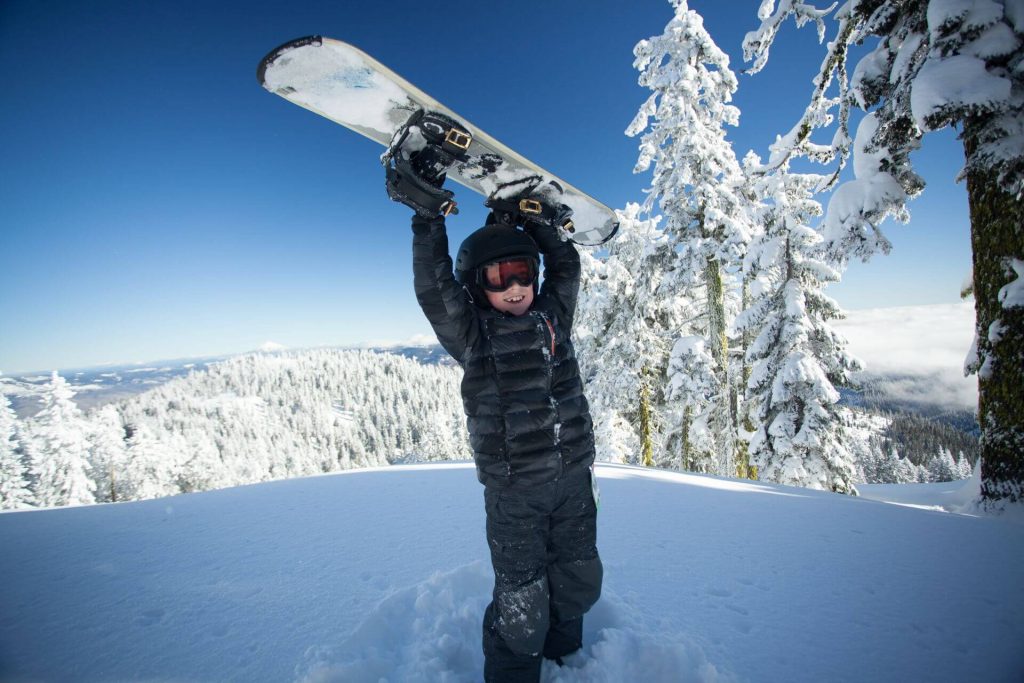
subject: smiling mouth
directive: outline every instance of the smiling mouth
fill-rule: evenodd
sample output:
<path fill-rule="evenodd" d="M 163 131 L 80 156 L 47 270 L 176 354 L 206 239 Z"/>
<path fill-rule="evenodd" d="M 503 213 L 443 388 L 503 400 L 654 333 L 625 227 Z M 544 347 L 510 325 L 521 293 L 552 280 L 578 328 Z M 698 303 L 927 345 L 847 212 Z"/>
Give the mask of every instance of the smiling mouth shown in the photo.
<path fill-rule="evenodd" d="M 523 301 L 525 297 L 521 295 L 522 296 L 510 297 L 504 299 L 505 303 L 515 304 L 519 303 Z"/>

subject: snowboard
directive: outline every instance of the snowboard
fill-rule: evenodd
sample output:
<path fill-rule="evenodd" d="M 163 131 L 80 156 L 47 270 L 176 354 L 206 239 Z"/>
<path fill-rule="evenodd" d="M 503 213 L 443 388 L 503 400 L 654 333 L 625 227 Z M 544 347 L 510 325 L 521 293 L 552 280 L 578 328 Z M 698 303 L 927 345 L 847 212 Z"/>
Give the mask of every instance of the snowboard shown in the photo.
<path fill-rule="evenodd" d="M 573 212 L 570 239 L 579 245 L 594 246 L 607 242 L 619 228 L 615 211 L 525 158 L 452 111 L 362 51 L 344 42 L 319 36 L 312 36 L 291 41 L 271 51 L 260 61 L 257 74 L 260 84 L 267 90 L 390 148 L 397 135 L 405 132 L 407 122 L 420 111 L 435 112 L 456 120 L 468 134 L 451 140 L 464 151 L 463 159 L 447 170 L 447 177 L 491 200 L 515 200 L 529 187 L 531 197 L 568 206 Z"/>

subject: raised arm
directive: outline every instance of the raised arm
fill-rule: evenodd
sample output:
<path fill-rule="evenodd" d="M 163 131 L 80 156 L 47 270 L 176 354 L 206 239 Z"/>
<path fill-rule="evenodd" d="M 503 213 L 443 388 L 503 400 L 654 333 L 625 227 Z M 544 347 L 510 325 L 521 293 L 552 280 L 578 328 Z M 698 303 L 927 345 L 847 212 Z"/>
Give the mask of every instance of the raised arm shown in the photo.
<path fill-rule="evenodd" d="M 418 303 L 431 325 L 439 341 L 446 351 L 461 364 L 473 333 L 475 316 L 463 286 L 454 279 L 452 260 L 448 251 L 448 239 L 443 215 L 428 219 L 418 215 L 412 218 L 414 287 Z"/>
<path fill-rule="evenodd" d="M 551 225 L 527 223 L 526 230 L 538 245 L 543 256 L 544 268 L 544 278 L 540 295 L 553 301 L 561 311 L 567 325 L 571 327 L 575 313 L 581 273 L 580 259 L 573 242 L 561 240 L 556 229 Z"/>

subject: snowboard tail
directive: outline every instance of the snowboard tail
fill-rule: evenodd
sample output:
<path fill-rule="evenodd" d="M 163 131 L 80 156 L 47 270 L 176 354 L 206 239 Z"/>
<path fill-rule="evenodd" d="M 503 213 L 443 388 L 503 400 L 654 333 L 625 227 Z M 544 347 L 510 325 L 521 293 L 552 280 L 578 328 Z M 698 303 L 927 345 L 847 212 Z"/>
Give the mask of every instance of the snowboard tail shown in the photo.
<path fill-rule="evenodd" d="M 344 42 L 319 36 L 310 36 L 288 42 L 268 53 L 260 62 L 257 74 L 260 84 L 269 91 L 388 147 L 412 117 L 423 112 L 445 116 L 458 122 L 466 134 L 452 138 L 451 143 L 462 150 L 464 159 L 447 170 L 447 177 L 487 198 L 488 202 L 518 199 L 527 191 L 531 197 L 566 205 L 573 210 L 572 240 L 581 245 L 596 246 L 609 240 L 618 229 L 618 221 L 613 210 L 515 152 L 410 83 L 362 51 Z M 387 154 L 381 161 L 387 165 Z"/>

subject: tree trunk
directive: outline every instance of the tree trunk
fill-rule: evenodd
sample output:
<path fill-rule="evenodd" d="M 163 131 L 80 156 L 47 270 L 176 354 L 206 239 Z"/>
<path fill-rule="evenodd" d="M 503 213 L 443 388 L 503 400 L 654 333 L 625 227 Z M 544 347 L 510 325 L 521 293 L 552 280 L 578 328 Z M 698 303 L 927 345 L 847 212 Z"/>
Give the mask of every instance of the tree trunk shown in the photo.
<path fill-rule="evenodd" d="M 1024 202 L 1000 188 L 995 172 L 971 170 L 967 175 L 974 271 L 974 287 L 978 360 L 980 445 L 981 455 L 981 500 L 990 503 L 1002 501 L 1024 502 L 1024 350 L 1024 307 L 1003 308 L 999 298 L 999 291 L 1015 277 L 1009 266 L 1010 258 L 1024 260 Z M 965 150 L 969 160 L 973 149 L 972 127 L 968 121 L 964 131 Z"/>
<path fill-rule="evenodd" d="M 685 408 L 682 422 L 680 443 L 681 443 L 680 469 L 684 471 L 694 471 L 696 466 L 695 455 L 690 439 L 690 427 L 692 423 L 693 415 L 693 411 L 692 406 L 688 405 Z"/>
<path fill-rule="evenodd" d="M 704 276 L 707 295 L 708 321 L 708 341 L 710 350 L 713 357 L 719 365 L 719 371 L 727 367 L 727 341 L 724 304 L 724 288 L 720 265 L 717 259 L 707 259 Z"/>
<path fill-rule="evenodd" d="M 750 464 L 749 443 L 749 435 L 756 429 L 750 414 L 750 405 L 746 398 L 747 386 L 753 369 L 747 359 L 747 354 L 751 341 L 751 333 L 745 330 L 741 336 L 741 350 L 742 354 L 740 378 L 739 384 L 735 391 L 738 400 L 741 400 L 740 413 L 737 419 L 737 425 L 742 424 L 742 430 L 737 429 L 736 450 L 736 477 L 743 479 L 757 479 L 756 468 Z M 744 277 L 742 283 L 742 309 L 746 311 L 750 304 L 749 299 L 749 281 Z"/>
<path fill-rule="evenodd" d="M 651 422 L 650 399 L 647 378 L 647 371 L 645 367 L 641 374 L 641 381 L 639 399 L 639 419 L 642 465 L 650 468 L 654 465 L 653 458 L 652 427 Z"/>
<path fill-rule="evenodd" d="M 116 478 L 115 469 L 112 463 L 109 465 L 110 481 L 109 488 L 110 502 L 119 502 L 118 500 L 116 488 Z"/>
<path fill-rule="evenodd" d="M 733 470 L 735 431 L 731 413 L 731 401 L 730 394 L 733 390 L 729 377 L 728 341 L 726 327 L 725 301 L 724 286 L 719 260 L 710 257 L 706 262 L 704 274 L 707 301 L 708 325 L 708 345 L 712 356 L 718 366 L 716 374 L 717 396 L 710 425 L 716 429 L 715 440 L 719 450 L 717 457 L 721 461 L 718 474 L 728 474 Z"/>

